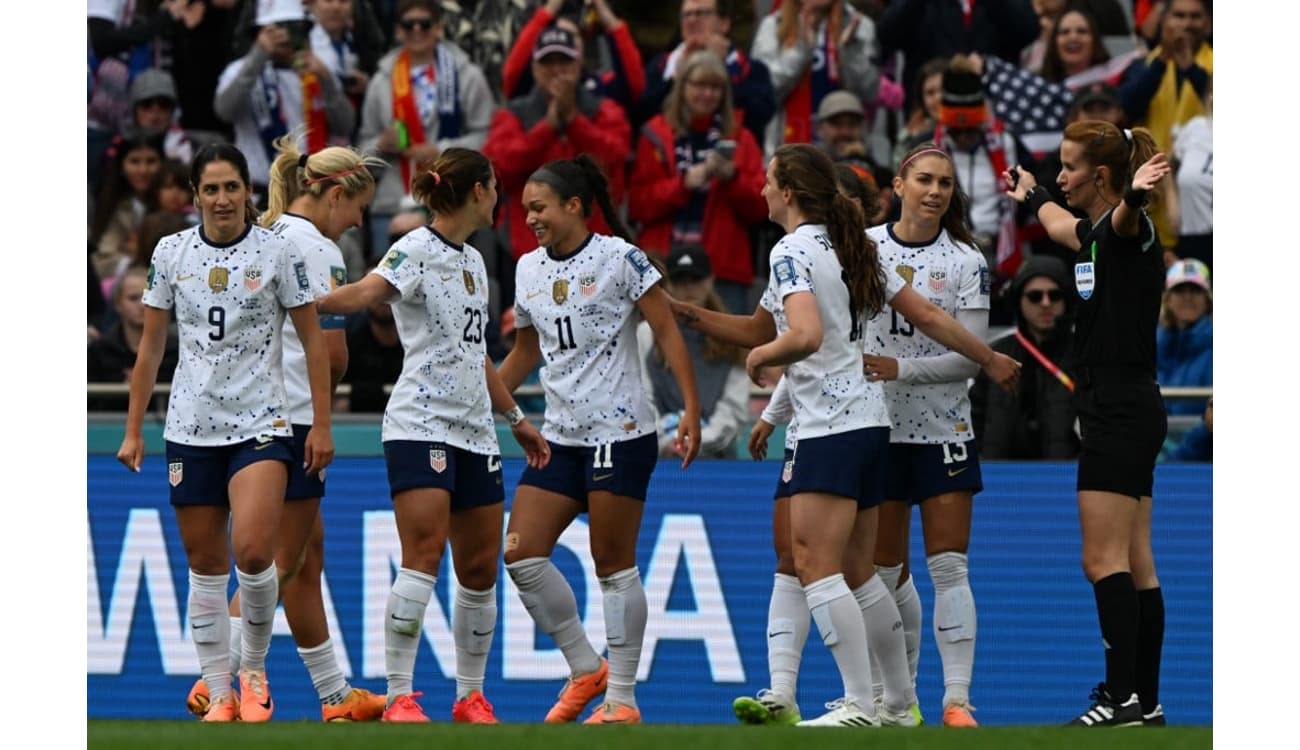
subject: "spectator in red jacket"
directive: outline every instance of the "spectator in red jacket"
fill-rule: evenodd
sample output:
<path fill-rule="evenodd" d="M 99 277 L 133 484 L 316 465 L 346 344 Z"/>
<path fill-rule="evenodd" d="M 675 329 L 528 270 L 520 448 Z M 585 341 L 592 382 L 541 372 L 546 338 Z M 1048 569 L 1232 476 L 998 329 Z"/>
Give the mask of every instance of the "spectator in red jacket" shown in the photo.
<path fill-rule="evenodd" d="M 530 20 L 520 31 L 503 65 L 502 80 L 503 93 L 507 99 L 528 94 L 537 81 L 532 73 L 529 57 L 540 34 L 551 25 L 563 25 L 576 35 L 598 41 L 602 34 L 609 46 L 611 69 L 599 72 L 583 70 L 582 85 L 597 94 L 612 99 L 628 113 L 645 92 L 645 75 L 641 53 L 626 23 L 612 12 L 606 0 L 547 0 L 539 6 Z M 582 6 L 582 22 L 574 21 L 568 14 L 574 6 Z"/>
<path fill-rule="evenodd" d="M 761 151 L 753 135 L 741 125 L 733 104 L 729 73 L 723 59 L 707 49 L 686 58 L 660 113 L 644 126 L 629 184 L 629 218 L 642 224 L 638 245 L 644 250 L 666 255 L 674 245 L 689 243 L 704 245 L 710 257 L 717 291 L 732 314 L 745 314 L 754 274 L 748 227 L 767 218 L 767 205 L 760 195 L 765 174 Z"/>
<path fill-rule="evenodd" d="M 535 85 L 529 93 L 511 100 L 494 115 L 483 151 L 499 171 L 502 198 L 497 227 L 507 227 L 512 253 L 516 259 L 538 245 L 525 223 L 525 214 L 520 203 L 523 187 L 531 173 L 551 160 L 572 158 L 580 153 L 589 153 L 601 167 L 609 183 L 611 199 L 615 206 L 623 204 L 625 160 L 631 149 L 631 129 L 624 110 L 611 99 L 594 94 L 579 85 L 582 53 L 576 35 L 561 26 L 553 25 L 544 30 L 534 45 L 532 71 Z M 598 208 L 593 212 L 591 230 L 608 234 L 609 227 Z M 503 288 L 503 299 L 513 300 L 513 295 Z"/>

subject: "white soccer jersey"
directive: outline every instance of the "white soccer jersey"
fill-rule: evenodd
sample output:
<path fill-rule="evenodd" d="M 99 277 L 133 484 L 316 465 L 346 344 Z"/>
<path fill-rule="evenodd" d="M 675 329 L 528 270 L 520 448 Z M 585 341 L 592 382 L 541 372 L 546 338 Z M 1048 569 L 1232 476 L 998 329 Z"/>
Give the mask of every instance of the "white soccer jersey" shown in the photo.
<path fill-rule="evenodd" d="M 393 245 L 372 273 L 378 274 L 399 291 L 400 299 L 391 305 L 404 353 L 403 366 L 385 410 L 381 440 L 413 440 L 445 443 L 483 456 L 500 454 L 486 383 L 484 330 L 488 319 L 488 278 L 481 254 L 469 244 L 457 246 L 427 225 L 407 234 Z"/>
<path fill-rule="evenodd" d="M 255 225 L 231 243 L 217 244 L 206 240 L 200 226 L 163 238 L 154 251 L 143 303 L 158 309 L 174 309 L 179 329 L 179 363 L 173 380 L 164 433 L 167 441 L 196 446 L 227 445 L 269 435 L 289 436 L 288 405 L 282 375 L 282 332 L 286 310 L 312 302 L 311 287 L 301 253 L 291 242 Z"/>
<path fill-rule="evenodd" d="M 342 252 L 335 243 L 322 235 L 311 221 L 302 216 L 285 213 L 269 228 L 275 235 L 289 239 L 302 254 L 313 300 L 348 282 Z M 286 319 L 283 330 L 283 372 L 291 424 L 311 426 L 313 414 L 305 353 L 292 321 Z M 322 315 L 320 321 L 322 329 L 342 329 L 347 317 L 339 315 Z"/>
<path fill-rule="evenodd" d="M 517 264 L 515 310 L 517 327 L 535 326 L 545 364 L 539 375 L 547 398 L 542 435 L 560 445 L 589 446 L 627 440 L 656 432 L 655 411 L 643 388 L 637 356 L 636 303 L 661 277 L 641 250 L 617 237 L 592 234 L 576 252 L 559 260 L 546 248 L 538 248 L 524 255 Z"/>
<path fill-rule="evenodd" d="M 853 326 L 855 315 L 860 322 L 861 315 L 850 310 L 849 291 L 842 277 L 842 269 L 824 225 L 804 224 L 782 238 L 771 251 L 769 282 L 760 304 L 774 315 L 778 336 L 790 328 L 784 308 L 784 297 L 799 291 L 811 291 L 815 296 L 823 332 L 822 347 L 808 357 L 787 367 L 785 375 L 794 405 L 799 439 L 809 439 L 869 427 L 891 425 L 880 384 L 868 382 L 863 374 L 861 326 Z M 887 294 L 890 298 L 902 288 L 904 280 L 891 273 L 886 273 Z"/>
<path fill-rule="evenodd" d="M 943 229 L 933 242 L 921 244 L 904 242 L 895 236 L 890 224 L 869 228 L 868 235 L 876 241 L 881 264 L 892 271 L 891 276 L 900 276 L 919 294 L 955 318 L 959 309 L 989 310 L 990 305 L 990 277 L 984 256 L 976 247 L 959 243 Z M 962 442 L 973 439 L 967 381 L 930 384 L 907 384 L 891 381 L 884 384 L 892 421 L 891 442 L 932 444 Z M 950 350 L 918 330 L 899 313 L 888 306 L 868 323 L 864 349 L 866 353 L 903 359 L 926 358 L 948 354 Z"/>

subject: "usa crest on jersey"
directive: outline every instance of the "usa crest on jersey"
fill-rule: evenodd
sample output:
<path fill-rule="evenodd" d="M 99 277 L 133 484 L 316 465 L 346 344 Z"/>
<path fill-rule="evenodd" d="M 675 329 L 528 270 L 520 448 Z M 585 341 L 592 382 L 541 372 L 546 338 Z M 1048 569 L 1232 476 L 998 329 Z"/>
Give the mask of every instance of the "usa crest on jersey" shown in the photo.
<path fill-rule="evenodd" d="M 595 274 L 588 274 L 579 277 L 579 281 L 580 293 L 585 297 L 592 297 L 596 294 L 597 288 L 597 278 Z"/>
<path fill-rule="evenodd" d="M 183 479 L 183 462 L 178 461 L 168 463 L 168 476 L 170 485 L 174 487 L 179 485 Z"/>
<path fill-rule="evenodd" d="M 442 473 L 447 468 L 447 457 L 445 449 L 430 449 L 430 465 L 433 470 L 438 473 Z"/>
<path fill-rule="evenodd" d="M 262 270 L 259 268 L 245 268 L 244 273 L 244 286 L 250 291 L 255 291 L 260 287 L 262 279 Z"/>
<path fill-rule="evenodd" d="M 1086 300 L 1091 298 L 1095 288 L 1096 280 L 1096 274 L 1095 263 L 1091 262 L 1080 262 L 1074 266 L 1076 287 L 1081 297 Z"/>

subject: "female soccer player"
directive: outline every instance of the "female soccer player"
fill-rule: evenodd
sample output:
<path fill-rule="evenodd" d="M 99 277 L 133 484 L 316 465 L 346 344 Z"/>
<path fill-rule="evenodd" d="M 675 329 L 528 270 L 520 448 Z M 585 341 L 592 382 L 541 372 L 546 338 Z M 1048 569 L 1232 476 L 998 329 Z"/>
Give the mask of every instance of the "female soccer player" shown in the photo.
<path fill-rule="evenodd" d="M 1092 727 L 1165 723 L 1158 695 L 1160 656 L 1163 638 L 1164 608 L 1150 543 L 1155 462 L 1167 431 L 1167 417 L 1156 379 L 1156 335 L 1165 270 L 1152 221 L 1143 209 L 1148 195 L 1171 169 L 1147 129 L 1122 130 L 1107 122 L 1086 119 L 1067 126 L 1061 148 L 1062 169 L 1057 179 L 1070 207 L 1084 211 L 1089 219 L 1078 219 L 1054 202 L 1028 172 L 1019 167 L 1005 174 L 1013 198 L 1027 203 L 1056 243 L 1078 251 L 1074 267 L 1078 302 L 1074 348 L 1080 369 L 1074 400 L 1080 423 L 1082 443 L 1077 482 L 1085 575 L 1093 586 L 1105 649 L 1106 681 L 1091 692 L 1092 705 L 1068 724 Z"/>
<path fill-rule="evenodd" d="M 457 689 L 451 717 L 457 722 L 498 723 L 482 692 L 486 663 L 497 620 L 496 581 L 504 515 L 504 496 L 499 448 L 491 411 L 503 412 L 531 467 L 544 466 L 549 458 L 548 446 L 510 396 L 487 355 L 483 334 L 488 318 L 488 278 L 481 254 L 465 241 L 477 229 L 491 225 L 497 197 L 495 175 L 490 161 L 477 151 L 451 147 L 421 168 L 412 182 L 412 194 L 432 211 L 433 222 L 403 236 L 364 279 L 328 294 L 317 303 L 323 313 L 353 313 L 380 302 L 390 302 L 405 352 L 404 364 L 385 411 L 382 436 L 403 562 L 389 594 L 384 627 L 388 686 L 383 721 L 428 722 L 411 684 L 424 615 L 433 590 L 445 545 L 449 538 L 458 585 L 453 612 L 453 630 L 457 653 Z"/>
<path fill-rule="evenodd" d="M 361 224 L 363 212 L 373 196 L 376 184 L 368 167 L 383 166 L 383 162 L 343 147 L 329 147 L 311 155 L 301 154 L 293 134 L 276 141 L 278 156 L 270 168 L 269 208 L 260 218 L 261 225 L 294 243 L 302 253 L 313 297 L 318 297 L 347 282 L 342 254 L 335 242 L 347 230 Z M 363 721 L 381 718 L 384 698 L 349 685 L 338 665 L 326 620 L 320 583 L 323 566 L 323 527 L 318 509 L 325 490 L 324 476 L 307 476 L 300 465 L 291 465 L 275 560 L 286 618 L 319 698 L 323 721 Z M 295 450 L 301 455 L 312 422 L 303 348 L 292 327 L 285 326 L 283 334 L 283 370 Z M 331 393 L 347 366 L 347 353 L 342 316 L 330 316 L 321 320 L 330 366 Z M 241 622 L 237 591 L 230 608 L 232 670 L 239 670 Z M 201 678 L 192 688 L 186 706 L 201 717 L 209 706 L 206 684 Z"/>
<path fill-rule="evenodd" d="M 839 192 L 831 162 L 823 153 L 806 144 L 780 147 L 769 164 L 764 191 L 770 218 L 788 232 L 772 251 L 770 282 L 759 308 L 750 317 L 725 315 L 677 303 L 678 318 L 714 336 L 752 349 L 746 366 L 758 384 L 772 376 L 764 369 L 784 366 L 799 428 L 793 458 L 782 474 L 790 496 L 788 525 L 793 561 L 806 605 L 837 662 L 844 685 L 845 697 L 827 704 L 830 712 L 801 726 L 873 726 L 882 723 L 872 702 L 867 621 L 873 640 L 899 639 L 890 653 L 903 657 L 896 606 L 870 564 L 877 522 L 875 507 L 882 501 L 889 421 L 881 388 L 863 378 L 862 322 L 891 302 L 915 319 L 919 326 L 983 363 L 996 383 L 1014 383 L 1019 366 L 1014 360 L 997 354 L 936 307 L 908 289 L 900 275 L 883 272 L 872 243 L 866 235 L 862 210 Z M 888 669 L 884 710 L 890 723 L 908 724 L 906 667 Z M 770 713 L 793 711 L 793 696 L 769 694 Z M 847 463 L 843 455 L 861 458 Z"/>
<path fill-rule="evenodd" d="M 554 457 L 548 467 L 528 467 L 519 481 L 506 539 L 505 560 L 525 606 L 538 626 L 557 641 L 572 674 L 546 718 L 547 723 L 573 722 L 592 699 L 606 691 L 606 698 L 585 723 L 640 723 L 634 688 L 647 615 L 645 595 L 636 565 L 636 545 L 649 478 L 657 463 L 658 443 L 655 413 L 641 382 L 636 333 L 639 313 L 650 325 L 679 386 L 685 409 L 676 434 L 685 470 L 700 448 L 700 407 L 690 358 L 656 271 L 643 252 L 632 244 L 610 201 L 606 180 L 591 157 L 580 155 L 576 159 L 552 161 L 532 174 L 523 189 L 523 207 L 540 247 L 522 256 L 516 270 L 516 344 L 501 366 L 501 378 L 512 391 L 544 356 L 542 383 L 547 401 L 543 431 Z M 572 589 L 549 558 L 557 540 L 566 527 L 583 511 L 589 512 L 591 548 L 603 596 L 609 659 L 601 659 L 585 635 Z M 587 224 L 596 203 L 618 237 L 592 233 Z"/>
<path fill-rule="evenodd" d="M 875 567 L 891 592 L 902 616 L 911 679 L 915 682 L 922 609 L 907 567 L 911 503 L 920 506 L 927 561 L 935 592 L 933 629 L 944 671 L 943 726 L 974 727 L 968 698 L 975 650 L 976 612 L 966 570 L 973 495 L 982 489 L 980 466 L 974 449 L 967 381 L 980 373 L 978 365 L 920 332 L 899 313 L 889 308 L 868 323 L 864 360 L 868 380 L 883 383 L 891 419 L 889 473 L 874 554 Z M 879 249 L 881 264 L 902 274 L 911 288 L 936 304 L 982 341 L 987 336 L 989 303 L 989 272 L 966 223 L 966 197 L 957 187 L 952 157 L 930 142 L 911 150 L 902 160 L 893 186 L 902 203 L 900 220 L 867 230 Z"/>
<path fill-rule="evenodd" d="M 126 433 L 117 459 L 138 472 L 144 456 L 142 423 L 162 355 L 172 309 L 179 325 L 180 361 L 172 386 L 164 432 L 171 495 L 190 570 L 189 623 L 211 702 L 204 721 L 266 721 L 274 710 L 264 668 L 278 594 L 278 574 L 274 555 L 291 462 L 302 462 L 308 476 L 318 475 L 332 459 L 329 362 L 302 253 L 292 242 L 253 224 L 248 167 L 244 155 L 232 146 L 220 143 L 202 148 L 192 164 L 192 181 L 203 218 L 199 226 L 162 239 L 154 253 L 146 288 L 144 333 L 131 381 Z M 311 399 L 311 425 L 299 454 L 293 448 L 290 405 L 282 380 L 281 349 L 286 309 L 302 344 Z M 232 694 L 227 607 L 230 544 L 242 595 L 242 650 L 239 700 Z"/>

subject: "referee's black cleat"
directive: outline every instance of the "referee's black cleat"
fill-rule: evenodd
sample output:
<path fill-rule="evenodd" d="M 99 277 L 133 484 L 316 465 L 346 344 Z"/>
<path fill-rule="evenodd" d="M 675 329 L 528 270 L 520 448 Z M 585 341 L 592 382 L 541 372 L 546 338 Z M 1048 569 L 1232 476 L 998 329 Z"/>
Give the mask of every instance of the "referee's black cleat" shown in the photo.
<path fill-rule="evenodd" d="M 1143 726 L 1153 727 L 1162 727 L 1166 726 L 1166 720 L 1162 705 L 1157 704 L 1151 712 L 1143 714 Z"/>
<path fill-rule="evenodd" d="M 1094 703 L 1083 714 L 1067 723 L 1066 726 L 1089 727 L 1117 727 L 1142 726 L 1145 720 L 1136 692 L 1122 703 L 1115 701 L 1109 694 L 1103 682 L 1091 691 L 1090 698 Z"/>

